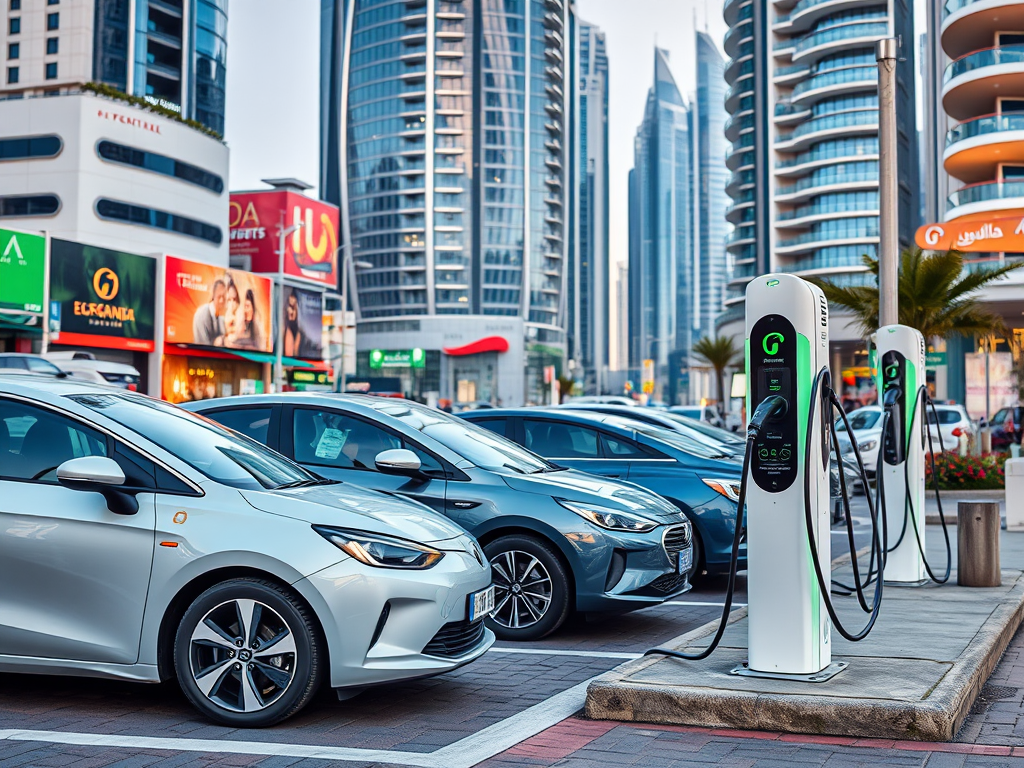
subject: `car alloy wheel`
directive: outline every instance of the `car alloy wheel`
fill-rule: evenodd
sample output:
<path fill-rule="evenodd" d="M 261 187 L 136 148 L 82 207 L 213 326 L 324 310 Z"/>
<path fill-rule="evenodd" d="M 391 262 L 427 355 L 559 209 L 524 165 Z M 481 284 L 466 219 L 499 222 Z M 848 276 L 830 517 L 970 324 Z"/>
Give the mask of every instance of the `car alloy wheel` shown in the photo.
<path fill-rule="evenodd" d="M 490 560 L 495 588 L 495 608 L 491 619 L 502 626 L 513 629 L 527 628 L 541 621 L 551 605 L 553 588 L 550 574 L 538 558 L 530 553 L 514 550 L 503 552 Z"/>
<path fill-rule="evenodd" d="M 326 649 L 315 614 L 301 598 L 283 585 L 264 579 L 240 577 L 214 585 L 198 596 L 180 618 L 175 634 L 173 653 L 175 673 L 183 692 L 196 709 L 214 721 L 234 727 L 266 727 L 282 721 L 302 709 L 313 697 L 326 673 Z"/>
<path fill-rule="evenodd" d="M 200 692 L 215 704 L 231 711 L 249 713 L 265 709 L 279 699 L 293 682 L 295 674 L 296 648 L 292 630 L 281 616 L 266 604 L 252 599 L 235 599 L 220 604 L 207 613 L 192 632 L 190 643 L 190 665 L 192 676 Z"/>

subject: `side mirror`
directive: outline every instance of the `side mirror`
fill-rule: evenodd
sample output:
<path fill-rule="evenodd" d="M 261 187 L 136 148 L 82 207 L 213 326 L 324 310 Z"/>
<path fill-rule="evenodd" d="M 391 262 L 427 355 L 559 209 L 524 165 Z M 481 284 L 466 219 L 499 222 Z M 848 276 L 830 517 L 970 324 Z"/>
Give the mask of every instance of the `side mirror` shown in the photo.
<path fill-rule="evenodd" d="M 138 512 L 139 507 L 135 495 L 120 488 L 127 481 L 122 469 L 113 459 L 106 457 L 94 456 L 73 459 L 63 462 L 57 469 L 57 478 L 61 485 L 73 490 L 97 492 L 104 496 L 109 510 L 116 514 L 131 515 Z"/>
<path fill-rule="evenodd" d="M 385 474 L 400 475 L 414 477 L 420 476 L 421 462 L 413 451 L 406 449 L 391 449 L 380 452 L 375 458 L 375 465 L 377 470 Z"/>

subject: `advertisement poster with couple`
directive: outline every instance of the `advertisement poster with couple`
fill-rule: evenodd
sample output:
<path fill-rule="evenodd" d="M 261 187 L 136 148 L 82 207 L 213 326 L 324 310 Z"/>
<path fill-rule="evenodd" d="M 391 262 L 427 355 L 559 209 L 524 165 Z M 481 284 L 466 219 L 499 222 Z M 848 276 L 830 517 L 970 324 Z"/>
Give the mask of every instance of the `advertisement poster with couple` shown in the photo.
<path fill-rule="evenodd" d="M 165 311 L 167 320 L 166 339 L 170 343 L 268 353 L 274 352 L 275 326 L 272 297 L 273 280 L 259 275 L 168 257 Z M 316 292 L 285 285 L 284 356 L 318 361 L 322 356 L 322 295 Z"/>

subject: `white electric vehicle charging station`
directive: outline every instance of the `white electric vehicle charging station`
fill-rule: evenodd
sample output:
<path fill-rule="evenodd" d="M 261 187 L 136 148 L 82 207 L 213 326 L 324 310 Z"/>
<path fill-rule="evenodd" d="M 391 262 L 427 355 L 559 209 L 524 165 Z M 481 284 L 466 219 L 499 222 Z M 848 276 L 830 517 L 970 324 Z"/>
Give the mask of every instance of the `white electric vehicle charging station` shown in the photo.
<path fill-rule="evenodd" d="M 925 381 L 925 343 L 920 331 L 903 325 L 890 325 L 878 329 L 876 336 L 877 382 L 878 401 L 889 411 L 888 430 L 882 433 L 876 478 L 888 542 L 884 575 L 887 585 L 918 586 L 928 581 L 922 552 L 925 542 L 924 414 L 921 388 Z M 920 547 L 915 533 L 920 531 Z"/>
<path fill-rule="evenodd" d="M 879 536 L 879 522 L 869 496 L 872 524 L 872 548 L 868 576 L 862 583 L 858 569 L 845 480 L 840 476 L 845 499 L 848 540 L 853 557 L 854 587 L 862 610 L 871 615 L 866 625 L 856 634 L 844 629 L 831 602 L 831 539 L 828 477 L 831 446 L 836 437 L 832 414 L 839 401 L 832 389 L 828 366 L 829 318 L 827 301 L 820 289 L 796 276 L 784 273 L 763 275 L 748 283 L 746 294 L 746 362 L 748 425 L 730 573 L 722 619 L 715 635 L 706 649 L 692 654 L 657 647 L 646 652 L 695 661 L 709 656 L 722 639 L 731 611 L 739 549 L 746 515 L 748 578 L 748 662 L 730 671 L 734 675 L 778 678 L 818 683 L 827 681 L 847 667 L 847 662 L 831 662 L 831 640 L 833 628 L 850 641 L 862 640 L 872 630 L 881 604 L 883 579 L 870 576 L 882 573 L 884 552 Z M 875 594 L 869 605 L 863 589 L 875 580 Z"/>

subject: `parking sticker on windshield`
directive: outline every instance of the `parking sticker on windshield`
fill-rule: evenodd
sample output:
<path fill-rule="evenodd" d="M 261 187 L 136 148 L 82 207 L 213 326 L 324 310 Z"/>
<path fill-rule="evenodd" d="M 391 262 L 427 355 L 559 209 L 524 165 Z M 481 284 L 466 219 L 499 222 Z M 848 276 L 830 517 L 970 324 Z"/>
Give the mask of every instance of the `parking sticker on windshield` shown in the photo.
<path fill-rule="evenodd" d="M 347 440 L 349 430 L 340 430 L 332 428 L 326 428 L 320 437 L 315 452 L 316 458 L 332 460 L 336 460 L 339 456 Z"/>

